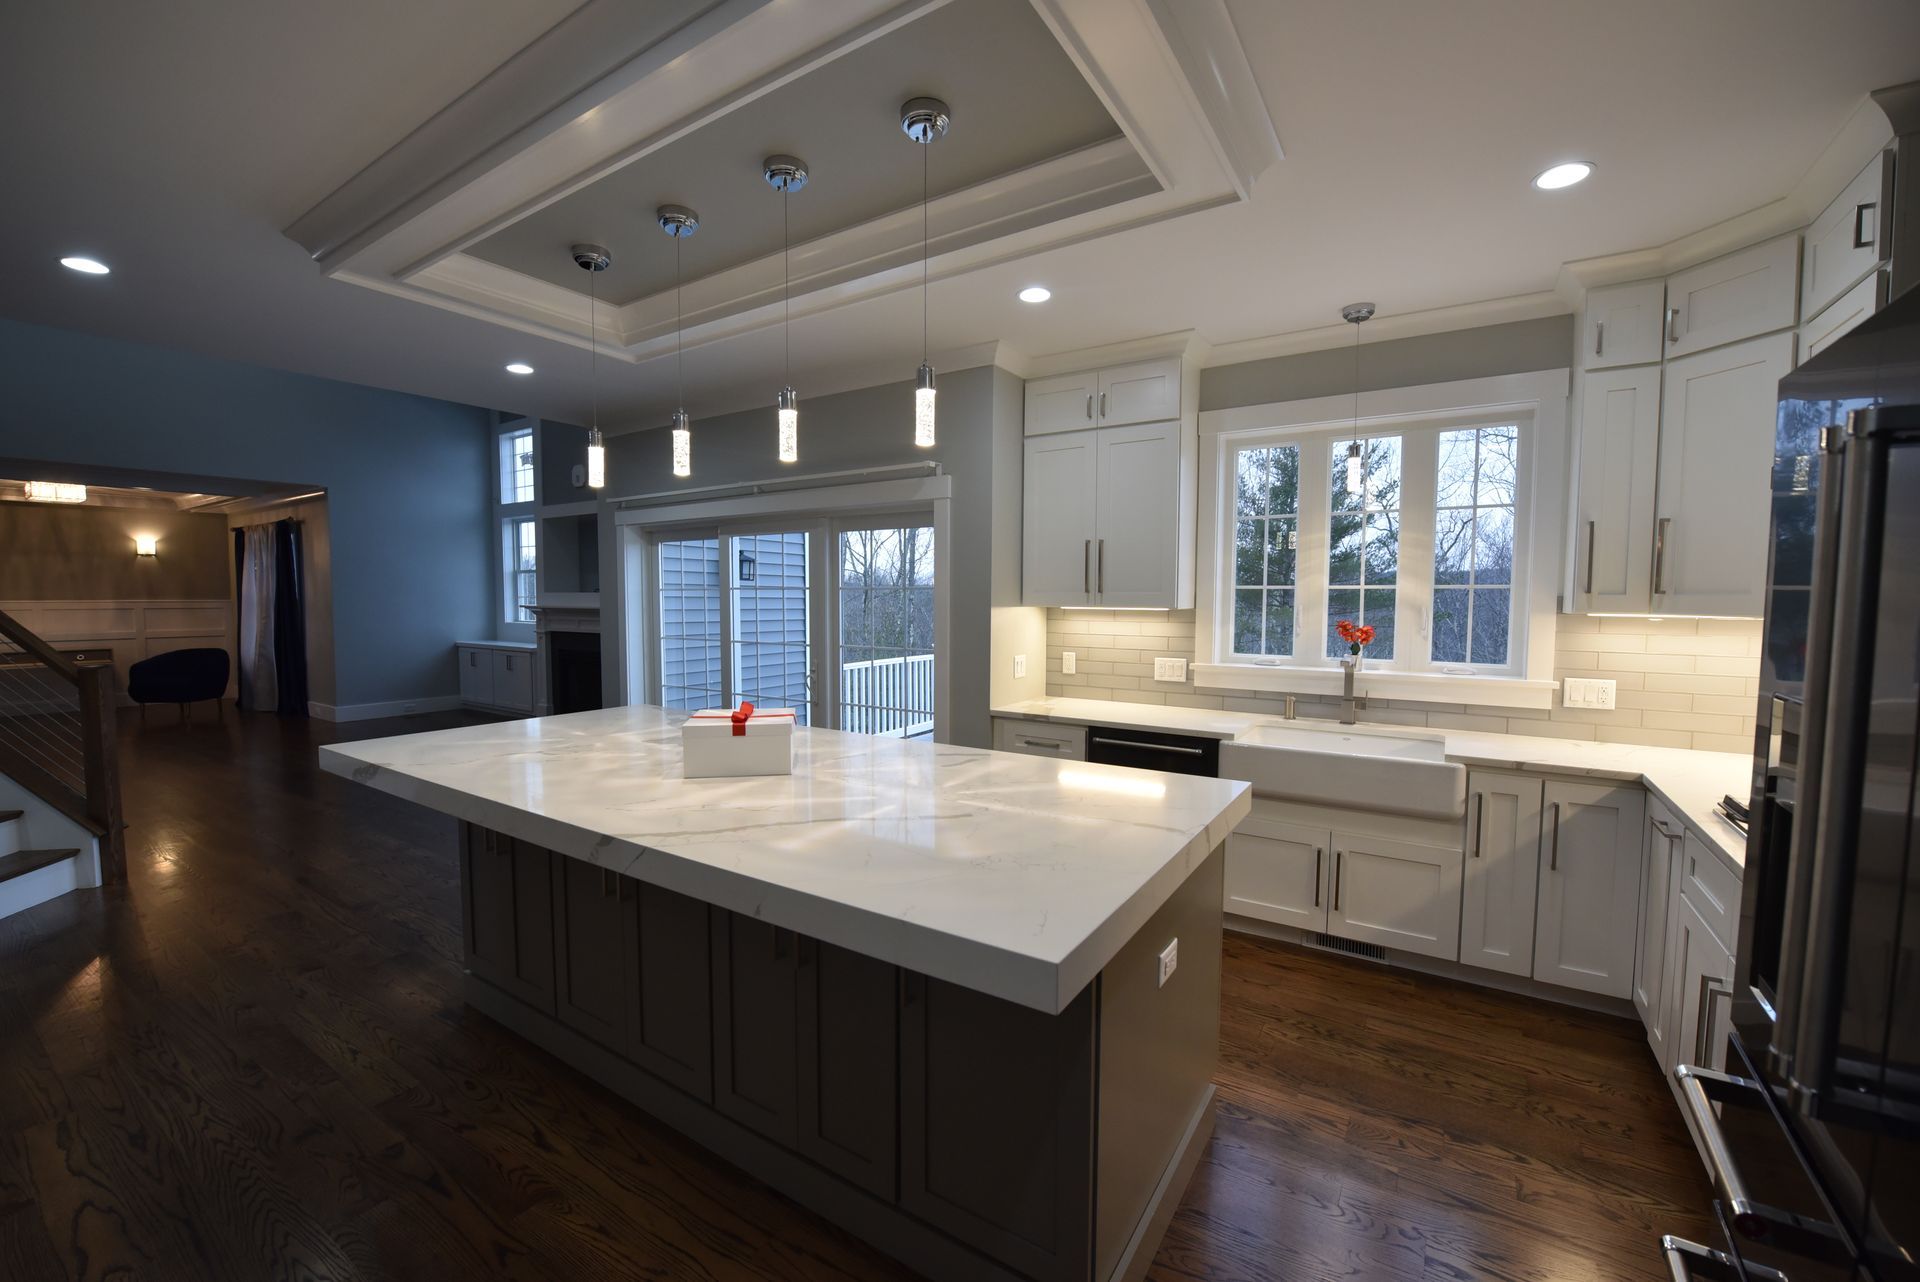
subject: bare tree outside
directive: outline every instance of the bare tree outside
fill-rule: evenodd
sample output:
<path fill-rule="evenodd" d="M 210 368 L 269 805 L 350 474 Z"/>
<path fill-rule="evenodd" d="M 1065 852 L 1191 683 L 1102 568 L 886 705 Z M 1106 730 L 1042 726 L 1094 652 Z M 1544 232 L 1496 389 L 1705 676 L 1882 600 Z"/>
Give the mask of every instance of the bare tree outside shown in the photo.
<path fill-rule="evenodd" d="M 1399 554 L 1402 441 L 1398 435 L 1361 438 L 1361 486 L 1358 494 L 1348 491 L 1346 459 L 1354 440 L 1335 440 L 1331 446 L 1332 463 L 1325 654 L 1332 659 L 1346 655 L 1347 645 L 1335 631 L 1340 619 L 1375 628 L 1375 638 L 1366 653 L 1386 661 L 1395 655 L 1395 618 Z"/>
<path fill-rule="evenodd" d="M 1432 643 L 1433 662 L 1504 666 L 1509 660 L 1512 586 L 1515 552 L 1515 501 L 1519 431 L 1510 424 L 1445 432 L 1440 435 L 1437 473 Z"/>
<path fill-rule="evenodd" d="M 842 728 L 868 733 L 909 736 L 931 733 L 933 714 L 933 640 L 934 531 L 929 525 L 845 531 L 839 538 L 839 591 Z"/>

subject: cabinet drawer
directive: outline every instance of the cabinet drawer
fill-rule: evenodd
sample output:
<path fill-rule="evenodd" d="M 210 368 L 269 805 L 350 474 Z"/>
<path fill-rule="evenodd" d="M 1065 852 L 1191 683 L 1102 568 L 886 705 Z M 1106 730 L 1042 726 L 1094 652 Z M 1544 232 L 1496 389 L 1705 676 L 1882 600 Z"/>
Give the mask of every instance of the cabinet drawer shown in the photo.
<path fill-rule="evenodd" d="M 994 749 L 1000 751 L 1044 756 L 1076 761 L 1085 760 L 1087 731 L 1083 726 L 1010 718 L 994 718 Z"/>
<path fill-rule="evenodd" d="M 1892 154 L 1884 152 L 1876 156 L 1807 229 L 1801 280 L 1803 313 L 1812 315 L 1827 307 L 1872 268 L 1888 257 L 1888 221 L 1884 216 L 1891 208 Z"/>
<path fill-rule="evenodd" d="M 1681 893 L 1698 912 L 1701 919 L 1723 944 L 1730 947 L 1735 937 L 1735 925 L 1741 892 L 1740 879 L 1700 837 L 1690 830 L 1685 833 L 1679 877 Z"/>
<path fill-rule="evenodd" d="M 1668 278 L 1666 296 L 1666 355 L 1669 359 L 1793 326 L 1797 320 L 1799 273 L 1799 237 L 1792 234 L 1718 258 Z"/>

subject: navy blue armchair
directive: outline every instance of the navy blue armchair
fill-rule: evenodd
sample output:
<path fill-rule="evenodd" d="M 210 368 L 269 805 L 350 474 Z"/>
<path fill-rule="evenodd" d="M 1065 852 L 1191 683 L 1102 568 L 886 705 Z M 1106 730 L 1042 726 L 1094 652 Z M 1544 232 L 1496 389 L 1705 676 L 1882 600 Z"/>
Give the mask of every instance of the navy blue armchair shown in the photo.
<path fill-rule="evenodd" d="M 230 660 L 226 650 L 217 648 L 193 648 L 165 653 L 134 663 L 129 670 L 128 695 L 144 709 L 151 703 L 177 703 L 183 718 L 187 715 L 187 704 L 212 699 L 218 707 L 229 681 Z"/>

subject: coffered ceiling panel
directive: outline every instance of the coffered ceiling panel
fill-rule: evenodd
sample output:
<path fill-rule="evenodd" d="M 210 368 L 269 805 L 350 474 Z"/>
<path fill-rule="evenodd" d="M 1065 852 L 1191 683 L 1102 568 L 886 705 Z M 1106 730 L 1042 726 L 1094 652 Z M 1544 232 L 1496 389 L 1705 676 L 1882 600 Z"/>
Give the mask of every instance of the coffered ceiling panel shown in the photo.
<path fill-rule="evenodd" d="M 1026 0 L 953 0 L 633 161 L 465 249 L 473 257 L 585 295 L 586 278 L 567 253 L 574 242 L 602 243 L 612 251 L 614 265 L 596 282 L 601 298 L 621 305 L 672 288 L 674 246 L 654 225 L 654 210 L 665 202 L 692 206 L 702 217 L 701 231 L 684 246 L 686 276 L 696 279 L 780 252 L 781 200 L 760 177 L 763 157 L 790 152 L 807 162 L 810 184 L 788 200 L 793 242 L 813 241 L 918 204 L 923 153 L 899 128 L 899 107 L 910 96 L 943 98 L 953 110 L 954 128 L 925 155 L 933 195 L 951 195 L 1071 152 L 1121 138 L 1121 130 Z M 1146 166 L 1135 158 L 1132 173 L 1145 179 Z"/>

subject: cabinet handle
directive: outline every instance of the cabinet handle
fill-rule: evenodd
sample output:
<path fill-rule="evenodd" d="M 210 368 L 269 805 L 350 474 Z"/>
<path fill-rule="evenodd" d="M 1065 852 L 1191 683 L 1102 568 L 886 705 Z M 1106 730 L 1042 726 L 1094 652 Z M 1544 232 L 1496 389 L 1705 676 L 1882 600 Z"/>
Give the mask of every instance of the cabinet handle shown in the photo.
<path fill-rule="evenodd" d="M 1560 827 L 1560 803 L 1556 802 L 1549 805 L 1552 817 L 1552 828 L 1550 852 L 1550 872 L 1557 872 L 1558 839 Z"/>
<path fill-rule="evenodd" d="M 1083 595 L 1091 595 L 1091 551 L 1092 539 L 1083 542 Z"/>
<path fill-rule="evenodd" d="M 1341 910 L 1341 894 L 1343 875 L 1343 851 L 1336 849 L 1335 856 L 1334 888 L 1332 910 L 1337 913 Z"/>
<path fill-rule="evenodd" d="M 1599 356 L 1603 354 L 1604 338 L 1604 321 L 1598 321 L 1595 326 L 1596 339 L 1594 349 L 1594 355 Z"/>
<path fill-rule="evenodd" d="M 1097 590 L 1103 597 L 1104 593 L 1104 537 L 1098 541 L 1097 568 Z"/>
<path fill-rule="evenodd" d="M 1057 752 L 1066 749 L 1066 741 L 1038 740 L 1024 737 L 1020 737 L 1015 740 L 1019 746 Z"/>
<path fill-rule="evenodd" d="M 1877 201 L 1856 205 L 1854 217 L 1853 248 L 1873 248 L 1873 235 L 1864 231 L 1867 214 L 1876 209 Z"/>
<path fill-rule="evenodd" d="M 506 670 L 510 672 L 513 671 L 514 656 L 510 654 L 505 656 L 505 662 Z"/>
<path fill-rule="evenodd" d="M 1593 590 L 1595 551 L 1596 520 L 1588 520 L 1587 525 L 1587 563 L 1584 592 L 1590 596 Z"/>
<path fill-rule="evenodd" d="M 1666 594 L 1664 571 L 1665 556 L 1669 529 L 1673 518 L 1663 517 L 1656 521 L 1653 579 L 1653 594 L 1658 595 Z"/>
<path fill-rule="evenodd" d="M 1477 858 L 1481 857 L 1484 822 L 1485 793 L 1476 794 L 1476 810 L 1474 836 L 1472 850 L 1472 857 Z"/>
<path fill-rule="evenodd" d="M 1678 323 L 1681 310 L 1677 307 L 1671 307 L 1666 310 L 1666 340 L 1670 345 L 1679 342 Z"/>
<path fill-rule="evenodd" d="M 1679 839 L 1679 834 L 1674 832 L 1661 820 L 1656 817 L 1649 816 L 1649 823 L 1659 831 L 1661 835 L 1670 841 Z"/>
<path fill-rule="evenodd" d="M 1700 980 L 1699 1003 L 1699 1019 L 1695 1037 L 1695 1054 L 1691 1062 L 1698 1066 L 1704 1066 L 1710 1063 L 1710 1039 L 1713 1022 L 1713 1001 L 1719 997 L 1731 998 L 1731 988 L 1728 982 L 1703 973 Z"/>
<path fill-rule="evenodd" d="M 1094 416 L 1093 411 L 1094 396 L 1090 392 L 1087 397 L 1086 406 L 1086 418 L 1091 422 Z"/>
<path fill-rule="evenodd" d="M 1103 420 L 1108 415 L 1108 394 L 1102 391 L 1099 395 L 1100 416 Z"/>
<path fill-rule="evenodd" d="M 1324 848 L 1316 846 L 1315 851 L 1314 896 L 1313 905 L 1316 909 L 1321 906 L 1321 877 L 1323 865 Z"/>

